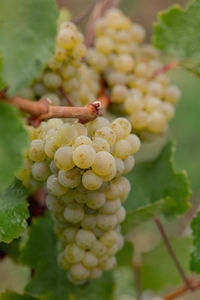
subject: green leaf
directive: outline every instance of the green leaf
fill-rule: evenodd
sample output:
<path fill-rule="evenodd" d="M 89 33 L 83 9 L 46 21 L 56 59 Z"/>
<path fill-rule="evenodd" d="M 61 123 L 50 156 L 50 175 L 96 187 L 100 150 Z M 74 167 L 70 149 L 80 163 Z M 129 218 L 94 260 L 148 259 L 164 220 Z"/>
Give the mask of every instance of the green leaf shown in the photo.
<path fill-rule="evenodd" d="M 122 233 L 125 234 L 126 234 L 131 231 L 137 226 L 162 213 L 166 208 L 168 204 L 168 198 L 166 199 L 162 199 L 155 202 L 151 204 L 146 205 L 143 207 L 136 209 L 132 211 L 128 211 L 126 217 L 126 218 L 122 225 Z"/>
<path fill-rule="evenodd" d="M 5 255 L 10 257 L 15 261 L 17 261 L 19 257 L 20 253 L 20 239 L 15 239 L 17 240 L 13 240 L 10 244 L 1 242 L 0 245 L 0 254 L 2 251 L 3 255 L 5 252 Z"/>
<path fill-rule="evenodd" d="M 147 290 L 149 289 L 157 291 L 163 289 L 168 286 L 173 285 L 177 285 L 181 283 L 182 279 L 168 252 L 164 243 L 160 242 L 158 246 L 157 246 L 151 251 L 147 253 L 142 254 L 141 263 L 141 278 L 142 288 Z M 180 263 L 187 275 L 189 274 L 189 259 L 192 242 L 192 239 L 189 237 L 184 237 L 182 238 L 171 239 L 170 242 L 178 258 Z"/>
<path fill-rule="evenodd" d="M 20 295 L 16 293 L 12 292 L 7 292 L 1 295 L 0 296 L 0 300 L 37 300 L 36 298 L 25 294 L 26 295 Z"/>
<path fill-rule="evenodd" d="M 77 288 L 76 286 L 72 286 L 72 283 L 71 286 L 71 295 L 73 295 L 72 299 L 75 300 L 103 300 L 107 299 L 110 300 L 114 299 L 112 298 L 114 290 L 114 284 L 113 273 L 111 272 L 104 272 L 104 273 L 100 279 L 94 281 L 90 281 L 86 286 L 81 286 Z"/>
<path fill-rule="evenodd" d="M 175 173 L 173 160 L 174 148 L 174 144 L 170 141 L 164 148 L 158 157 L 154 160 L 137 164 L 133 172 L 128 175 L 132 189 L 127 202 L 125 203 L 125 207 L 130 211 L 138 210 L 140 208 L 141 210 L 137 211 L 137 223 L 139 223 L 140 213 L 141 213 L 141 220 L 143 223 L 146 215 L 148 218 L 148 204 L 151 213 L 157 210 L 160 212 L 163 206 L 163 213 L 167 216 L 172 217 L 186 212 L 189 207 L 188 200 L 190 193 L 189 181 L 185 172 L 183 171 Z M 161 200 L 164 200 L 162 201 L 156 204 L 156 202 Z M 155 206 L 150 205 L 151 204 L 155 204 Z"/>
<path fill-rule="evenodd" d="M 124 245 L 124 246 L 121 251 L 118 252 L 116 257 L 117 259 L 117 265 L 120 266 L 130 266 L 132 263 L 133 258 L 134 250 L 133 244 L 131 242 L 127 242 L 127 240 Z"/>
<path fill-rule="evenodd" d="M 136 290 L 134 284 L 134 272 L 133 268 L 129 267 L 119 267 L 114 271 L 115 285 L 115 299 L 117 299 L 121 297 L 119 296 L 124 296 L 135 297 L 136 295 Z"/>
<path fill-rule="evenodd" d="M 3 82 L 2 73 L 2 59 L 0 55 L 0 91 L 5 87 L 5 83 Z"/>
<path fill-rule="evenodd" d="M 56 0 L 1 0 L 0 19 L 0 48 L 2 53 L 3 65 L 2 72 L 3 78 L 10 87 L 9 92 L 11 94 L 16 93 L 21 88 L 29 84 L 38 73 L 42 70 L 43 66 L 51 56 L 53 52 L 54 45 L 57 27 L 57 15 Z"/>
<path fill-rule="evenodd" d="M 114 282 L 111 272 L 105 272 L 103 276 L 99 279 L 82 286 L 75 286 L 68 281 L 66 272 L 60 269 L 57 264 L 57 251 L 56 242 L 57 244 L 56 236 L 53 229 L 53 223 L 48 216 L 34 220 L 30 230 L 30 235 L 28 240 L 22 251 L 21 259 L 23 263 L 34 269 L 34 276 L 26 288 L 26 292 L 41 299 L 48 300 L 64 300 L 62 299 L 85 300 L 87 299 L 92 300 L 101 300 L 110 299 L 113 292 Z"/>
<path fill-rule="evenodd" d="M 185 168 L 187 172 L 191 182 L 191 187 L 193 191 L 199 193 L 200 191 L 199 177 L 200 163 L 200 154 L 199 156 L 200 148 L 199 138 L 200 134 L 200 126 L 196 126 L 199 122 L 200 106 L 200 101 L 198 101 L 200 91 L 199 78 L 193 76 L 193 74 L 187 72 L 182 70 L 176 70 L 178 71 L 173 71 L 172 78 L 175 83 L 178 84 L 182 92 L 182 98 L 179 104 L 176 112 L 176 116 L 173 120 L 170 127 L 172 132 L 178 141 L 177 148 L 175 155 L 175 165 L 180 169 Z"/>
<path fill-rule="evenodd" d="M 22 165 L 23 164 L 24 154 L 25 151 L 28 146 L 28 135 L 21 121 L 15 108 L 10 106 L 5 103 L 0 103 L 0 195 L 13 181 L 17 172 L 19 172 Z"/>
<path fill-rule="evenodd" d="M 173 6 L 165 12 L 160 14 L 159 15 L 157 24 L 155 25 L 154 32 L 153 40 L 155 46 L 162 50 L 162 51 L 171 55 L 178 59 L 183 67 L 199 75 L 200 75 L 200 30 L 199 32 L 200 24 L 200 0 L 193 0 L 189 6 L 183 11 L 178 5 Z"/>
<path fill-rule="evenodd" d="M 0 241 L 9 242 L 15 238 L 19 237 L 24 231 L 27 225 L 26 221 L 29 216 L 28 205 L 28 201 L 27 203 L 26 199 L 28 195 L 28 192 L 25 188 L 21 183 L 21 182 L 16 180 L 4 193 L 0 195 Z"/>
<path fill-rule="evenodd" d="M 193 242 L 193 250 L 191 254 L 191 256 L 190 267 L 192 271 L 198 273 L 196 274 L 200 274 L 200 213 L 198 213 L 197 217 L 194 218 L 191 225 L 193 236 L 194 241 Z"/>

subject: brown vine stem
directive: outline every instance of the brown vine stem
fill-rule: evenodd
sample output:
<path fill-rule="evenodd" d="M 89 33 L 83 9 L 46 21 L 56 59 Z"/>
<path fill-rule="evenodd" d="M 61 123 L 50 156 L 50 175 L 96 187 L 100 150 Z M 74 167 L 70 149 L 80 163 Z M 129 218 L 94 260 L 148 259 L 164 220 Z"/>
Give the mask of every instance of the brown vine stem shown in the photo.
<path fill-rule="evenodd" d="M 141 280 L 140 267 L 141 267 L 139 262 L 135 261 L 133 262 L 134 270 L 134 275 L 135 283 L 137 294 L 137 298 L 138 300 L 142 300 L 142 295 Z"/>
<path fill-rule="evenodd" d="M 17 107 L 21 110 L 30 114 L 33 120 L 35 120 L 37 125 L 42 121 L 51 118 L 78 118 L 81 123 L 85 123 L 90 121 L 94 119 L 98 116 L 103 114 L 106 109 L 110 104 L 110 98 L 106 96 L 98 97 L 98 101 L 90 103 L 83 107 L 72 107 L 56 106 L 52 106 L 47 98 L 42 99 L 37 102 L 29 100 L 19 97 L 15 97 L 8 99 L 2 99 L 5 101 L 16 107 Z"/>
<path fill-rule="evenodd" d="M 178 259 L 170 243 L 166 233 L 162 224 L 159 218 L 157 217 L 154 218 L 154 219 L 157 226 L 159 230 L 166 247 L 167 247 L 169 253 L 182 278 L 184 282 L 187 289 L 193 290 L 193 287 L 185 274 L 185 273 L 181 265 L 180 264 Z"/>
<path fill-rule="evenodd" d="M 98 1 L 94 7 L 93 11 L 88 21 L 86 28 L 86 35 L 85 33 L 86 39 L 86 43 L 87 47 L 91 47 L 93 45 L 94 41 L 95 34 L 94 31 L 95 24 L 99 18 L 101 18 L 108 9 L 118 6 L 120 0 L 100 0 L 102 1 Z"/>
<path fill-rule="evenodd" d="M 0 91 L 0 99 L 6 98 L 5 97 L 8 90 L 8 86 L 7 86 L 1 90 Z"/>
<path fill-rule="evenodd" d="M 180 64 L 178 61 L 173 61 L 165 65 L 153 73 L 152 77 L 154 78 L 155 77 L 166 72 L 168 72 L 168 71 L 173 69 L 181 65 Z"/>
<path fill-rule="evenodd" d="M 91 12 L 94 8 L 97 2 L 102 0 L 94 0 L 89 6 L 78 15 L 74 18 L 73 22 L 76 24 L 78 24 L 82 22 Z"/>
<path fill-rule="evenodd" d="M 172 292 L 165 296 L 164 297 L 165 300 L 171 300 L 175 299 L 179 297 L 187 292 L 188 292 L 188 287 L 184 285 L 184 286 Z M 192 292 L 193 291 L 194 291 L 199 288 L 200 288 L 200 280 L 196 282 L 195 282 L 191 279 L 189 279 L 190 284 L 193 288 Z"/>
<path fill-rule="evenodd" d="M 76 106 L 68 95 L 62 87 L 60 87 L 59 90 L 62 95 L 63 95 L 67 102 L 70 106 L 75 107 Z"/>

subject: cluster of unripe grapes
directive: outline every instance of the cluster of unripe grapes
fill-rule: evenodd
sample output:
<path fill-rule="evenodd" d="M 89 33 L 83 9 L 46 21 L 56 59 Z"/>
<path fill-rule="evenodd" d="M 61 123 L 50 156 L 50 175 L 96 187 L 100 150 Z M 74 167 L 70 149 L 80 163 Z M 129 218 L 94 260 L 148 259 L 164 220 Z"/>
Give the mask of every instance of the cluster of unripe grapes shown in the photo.
<path fill-rule="evenodd" d="M 121 11 L 117 9 L 111 9 L 104 17 L 97 21 L 95 29 L 96 37 L 94 48 L 87 51 L 87 61 L 93 68 L 102 75 L 108 88 L 113 105 L 113 107 L 117 107 L 120 114 L 127 115 L 132 124 L 134 132 L 145 136 L 145 133 L 160 134 L 166 131 L 168 125 L 168 121 L 171 120 L 175 112 L 175 105 L 178 101 L 180 97 L 180 91 L 176 86 L 170 85 L 168 77 L 164 74 L 156 74 L 155 72 L 162 68 L 162 64 L 159 57 L 159 51 L 150 45 L 142 43 L 145 37 L 145 31 L 143 27 L 137 24 L 132 23 L 130 19 L 123 15 Z"/>
<path fill-rule="evenodd" d="M 84 38 L 82 34 L 72 22 L 64 22 L 60 27 L 57 36 L 54 55 L 45 67 L 42 73 L 37 76 L 30 87 L 23 88 L 19 93 L 19 96 L 30 99 L 36 99 L 47 98 L 51 101 L 52 105 L 66 105 L 68 104 L 60 91 L 61 86 L 63 89 L 77 106 L 81 106 L 96 100 L 100 85 L 99 84 L 99 74 L 85 63 L 84 64 L 83 58 L 86 54 L 86 47 L 84 44 Z"/>
<path fill-rule="evenodd" d="M 45 184 L 48 194 L 46 202 L 55 222 L 55 228 L 60 240 L 60 253 L 58 261 L 61 267 L 68 270 L 69 279 L 74 283 L 81 284 L 90 279 L 95 279 L 101 276 L 103 270 L 109 270 L 116 264 L 115 254 L 123 247 L 123 238 L 120 232 L 120 225 L 124 220 L 126 213 L 122 203 L 126 200 L 130 190 L 129 180 L 122 176 L 130 172 L 134 165 L 133 155 L 140 149 L 140 141 L 138 137 L 131 133 L 131 124 L 126 118 L 118 118 L 111 122 L 101 116 L 85 125 L 75 122 L 64 122 L 60 119 L 51 119 L 43 123 L 36 129 L 29 127 L 31 142 L 26 157 L 24 168 L 18 176 L 27 185 Z"/>
<path fill-rule="evenodd" d="M 103 270 L 109 270 L 116 264 L 115 254 L 123 247 L 123 238 L 120 232 L 120 225 L 125 218 L 126 212 L 122 205 L 130 191 L 130 183 L 123 175 L 129 173 L 135 165 L 133 155 L 140 149 L 140 141 L 138 136 L 145 137 L 149 134 L 160 134 L 166 131 L 169 121 L 175 113 L 175 105 L 180 97 L 180 91 L 176 86 L 170 85 L 168 77 L 164 74 L 155 75 L 162 65 L 159 59 L 159 52 L 150 45 L 142 44 L 145 37 L 145 32 L 142 26 L 133 23 L 117 9 L 112 9 L 102 18 L 95 25 L 96 38 L 94 48 L 86 49 L 83 36 L 72 22 L 63 22 L 58 32 L 54 55 L 34 81 L 30 87 L 22 89 L 18 95 L 26 98 L 38 100 L 45 97 L 49 99 L 53 105 L 68 105 L 61 88 L 78 107 L 97 100 L 101 79 L 105 81 L 106 91 L 111 99 L 111 111 L 118 110 L 123 117 L 110 121 L 103 117 L 99 117 L 85 125 L 81 124 L 76 121 L 68 121 L 54 118 L 40 124 L 38 128 L 28 127 L 31 143 L 26 155 L 23 168 L 18 177 L 27 187 L 34 188 L 44 185 L 48 193 L 46 203 L 55 222 L 55 229 L 60 241 L 58 263 L 63 269 L 68 270 L 69 279 L 76 284 L 81 284 L 90 279 L 100 278 Z M 123 297 L 119 300 L 131 300 L 131 298 Z"/>
<path fill-rule="evenodd" d="M 130 120 L 134 132 L 144 139 L 152 139 L 150 137 L 165 133 L 168 127 L 168 123 L 173 117 L 175 113 L 175 106 L 181 97 L 179 89 L 175 85 L 171 85 L 166 74 L 155 73 L 162 68 L 159 51 L 152 46 L 148 44 L 143 43 L 146 34 L 144 28 L 140 25 L 134 23 L 118 9 L 111 9 L 104 16 L 96 22 L 95 29 L 96 35 L 95 44 L 93 48 L 86 49 L 83 36 L 72 22 L 66 22 L 61 25 L 57 35 L 55 50 L 53 58 L 48 62 L 43 71 L 34 81 L 29 88 L 22 89 L 19 95 L 30 99 L 40 99 L 45 97 L 49 99 L 53 105 L 69 105 L 61 92 L 60 87 L 64 90 L 77 107 L 87 104 L 96 100 L 100 91 L 100 82 L 103 78 L 106 88 L 106 93 L 110 96 L 112 103 L 110 107 L 110 111 L 126 117 Z"/>

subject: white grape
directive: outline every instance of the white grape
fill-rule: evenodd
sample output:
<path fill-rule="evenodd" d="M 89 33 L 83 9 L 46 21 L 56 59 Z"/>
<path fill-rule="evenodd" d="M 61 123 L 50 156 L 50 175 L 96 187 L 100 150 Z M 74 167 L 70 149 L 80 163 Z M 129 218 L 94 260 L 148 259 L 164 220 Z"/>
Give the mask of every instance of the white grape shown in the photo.
<path fill-rule="evenodd" d="M 85 250 L 89 250 L 92 249 L 92 248 L 96 241 L 96 238 L 94 234 L 90 231 L 84 230 L 85 229 L 80 229 L 77 234 L 76 237 L 76 242 L 78 246 Z"/>
<path fill-rule="evenodd" d="M 103 183 L 103 179 L 99 176 L 94 173 L 93 171 L 89 170 L 85 172 L 82 177 L 82 183 L 85 188 L 89 190 L 96 190 L 100 188 Z"/>
<path fill-rule="evenodd" d="M 68 171 L 74 167 L 73 154 L 72 148 L 68 146 L 64 146 L 60 148 L 55 152 L 54 159 L 56 166 L 62 170 Z"/>

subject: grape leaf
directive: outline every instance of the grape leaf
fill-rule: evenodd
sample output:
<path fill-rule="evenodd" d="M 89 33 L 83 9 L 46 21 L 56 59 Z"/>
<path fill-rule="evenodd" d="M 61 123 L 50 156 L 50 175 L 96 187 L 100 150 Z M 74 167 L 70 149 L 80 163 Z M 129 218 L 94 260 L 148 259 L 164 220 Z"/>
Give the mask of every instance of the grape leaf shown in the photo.
<path fill-rule="evenodd" d="M 28 195 L 28 191 L 25 188 L 20 181 L 16 180 L 12 185 L 8 187 L 6 191 L 0 195 L 0 241 L 9 242 L 15 238 L 19 237 L 24 231 L 27 225 L 26 221 L 29 216 L 28 205 L 28 201 L 27 203 L 26 199 Z"/>
<path fill-rule="evenodd" d="M 56 299 L 61 300 L 66 299 L 81 300 L 92 299 L 99 300 L 110 299 L 113 292 L 114 282 L 111 272 L 105 272 L 103 276 L 99 279 L 82 286 L 75 286 L 68 281 L 66 272 L 60 269 L 57 264 L 57 251 L 56 242 L 57 244 L 56 236 L 53 230 L 53 223 L 48 216 L 34 220 L 34 221 L 31 227 L 28 241 L 22 250 L 21 259 L 22 263 L 30 266 L 35 271 L 32 279 L 25 289 L 27 293 L 45 300 L 54 300 Z"/>
<path fill-rule="evenodd" d="M 4 103 L 0 103 L 0 194 L 11 184 L 14 179 L 17 172 L 19 172 L 23 162 L 24 154 L 25 150 L 28 146 L 28 135 L 21 121 L 20 120 L 16 109 Z"/>
<path fill-rule="evenodd" d="M 16 93 L 20 88 L 29 84 L 37 74 L 41 71 L 43 66 L 52 55 L 53 51 L 57 26 L 57 16 L 58 14 L 55 0 L 28 0 L 30 1 L 22 0 L 1 0 L 0 19 L 0 47 L 2 54 L 3 63 L 2 70 L 3 79 L 6 81 L 10 88 L 9 90 L 10 94 Z"/>
<path fill-rule="evenodd" d="M 189 70 L 198 75 L 200 75 L 200 33 L 199 29 L 200 25 L 200 0 L 193 0 L 189 6 L 183 11 L 179 6 L 175 5 L 170 8 L 164 13 L 160 13 L 158 17 L 158 21 L 154 29 L 154 35 L 153 37 L 154 45 L 160 49 L 164 52 L 171 55 L 177 59 L 183 67 Z"/>
<path fill-rule="evenodd" d="M 168 199 L 162 199 L 155 202 L 151 204 L 148 204 L 143 207 L 136 209 L 132 211 L 128 211 L 126 215 L 126 218 L 122 225 L 122 233 L 125 234 L 126 234 L 131 231 L 137 226 L 160 214 L 164 211 L 169 203 L 168 204 L 168 200 L 170 202 L 171 201 L 167 198 Z"/>
<path fill-rule="evenodd" d="M 174 146 L 173 142 L 168 142 L 158 157 L 154 160 L 137 164 L 132 173 L 128 175 L 131 184 L 132 190 L 126 203 L 125 206 L 130 212 L 140 208 L 137 215 L 137 224 L 139 221 L 139 212 L 141 212 L 141 220 L 143 223 L 146 215 L 148 218 L 148 204 L 151 212 L 157 209 L 160 211 L 160 208 L 163 207 L 163 213 L 167 216 L 172 217 L 186 212 L 189 207 L 188 200 L 190 193 L 189 182 L 185 171 L 175 172 L 173 162 Z M 157 205 L 155 203 L 160 200 L 164 200 Z M 154 208 L 149 204 L 155 204 Z"/>
<path fill-rule="evenodd" d="M 116 256 L 117 260 L 117 265 L 120 266 L 130 266 L 132 263 L 133 258 L 134 250 L 133 244 L 130 242 L 126 241 L 124 245 L 124 246 L 121 251 L 118 252 Z"/>
<path fill-rule="evenodd" d="M 16 293 L 12 292 L 7 292 L 1 295 L 0 296 L 0 300 L 37 300 L 36 298 L 25 294 L 26 295 L 20 295 Z"/>
<path fill-rule="evenodd" d="M 193 236 L 194 241 L 193 242 L 193 249 L 191 255 L 190 267 L 192 271 L 197 273 L 200 274 L 200 213 L 198 213 L 197 217 L 194 218 L 191 225 Z"/>
<path fill-rule="evenodd" d="M 141 261 L 141 280 L 142 288 L 147 290 L 149 289 L 157 291 L 165 288 L 171 285 L 177 285 L 181 283 L 182 279 L 167 250 L 162 240 L 154 249 L 149 252 L 142 254 Z M 185 237 L 181 238 L 174 238 L 169 240 L 183 268 L 187 275 L 189 275 L 189 260 L 190 252 L 192 244 L 192 240 L 191 237 Z"/>
<path fill-rule="evenodd" d="M 127 266 L 125 267 L 121 267 L 117 268 L 114 272 L 115 286 L 115 298 L 113 299 L 117 299 L 121 297 L 119 296 L 124 296 L 135 297 L 136 295 L 136 290 L 134 284 L 134 272 L 133 268 Z"/>
<path fill-rule="evenodd" d="M 196 126 L 199 122 L 200 106 L 200 101 L 197 101 L 200 91 L 199 78 L 195 77 L 190 73 L 182 70 L 173 71 L 172 78 L 175 83 L 178 84 L 182 92 L 182 98 L 179 104 L 176 112 L 176 116 L 173 120 L 171 124 L 171 129 L 173 134 L 178 141 L 177 148 L 175 155 L 175 165 L 180 169 L 184 167 L 187 172 L 191 182 L 191 186 L 192 190 L 196 193 L 200 192 L 199 178 L 200 162 L 200 155 L 199 157 L 200 147 L 199 139 L 200 133 L 200 126 Z"/>
<path fill-rule="evenodd" d="M 5 255 L 10 257 L 15 261 L 17 261 L 19 257 L 20 253 L 20 239 L 16 239 L 14 240 L 10 243 L 9 244 L 7 243 L 1 242 L 0 245 L 0 257 L 2 252 L 2 255 Z"/>
<path fill-rule="evenodd" d="M 0 91 L 5 87 L 5 83 L 3 82 L 2 73 L 2 59 L 0 55 Z"/>

